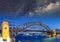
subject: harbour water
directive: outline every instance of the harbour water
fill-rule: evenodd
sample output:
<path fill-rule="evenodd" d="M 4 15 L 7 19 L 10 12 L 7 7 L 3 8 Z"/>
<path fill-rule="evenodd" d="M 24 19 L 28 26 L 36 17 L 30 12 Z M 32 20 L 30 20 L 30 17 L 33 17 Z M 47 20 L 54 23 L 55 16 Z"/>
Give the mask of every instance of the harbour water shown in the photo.
<path fill-rule="evenodd" d="M 23 40 L 19 42 L 60 42 L 60 38 L 56 38 L 52 37 L 52 38 L 40 39 L 33 40 L 35 39 L 31 40 Z"/>
<path fill-rule="evenodd" d="M 49 38 L 45 36 L 41 35 L 42 36 L 25 36 L 17 35 L 15 40 L 17 40 L 14 42 L 60 42 L 60 38 L 56 37 L 49 37 Z"/>
<path fill-rule="evenodd" d="M 51 38 L 44 38 L 43 39 L 41 38 L 41 39 L 30 39 L 28 38 L 28 40 L 26 40 L 26 38 L 22 39 L 21 37 L 20 39 L 22 39 L 21 41 L 18 41 L 18 42 L 60 42 L 60 38 L 51 37 Z M 3 42 L 2 40 L 2 37 L 0 36 L 0 42 Z M 15 42 L 17 42 L 15 38 Z M 4 42 L 6 42 L 5 40 Z M 18 38 L 19 39 L 19 38 Z"/>

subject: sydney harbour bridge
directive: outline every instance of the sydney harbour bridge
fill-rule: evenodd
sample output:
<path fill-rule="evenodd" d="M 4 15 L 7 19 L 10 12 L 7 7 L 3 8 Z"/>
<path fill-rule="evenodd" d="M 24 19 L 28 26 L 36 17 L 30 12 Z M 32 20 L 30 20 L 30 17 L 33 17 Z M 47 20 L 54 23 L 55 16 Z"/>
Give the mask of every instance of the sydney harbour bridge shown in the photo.
<path fill-rule="evenodd" d="M 51 35 L 51 36 L 56 36 L 56 34 L 60 34 L 60 32 L 59 31 L 51 30 L 51 28 L 44 24 L 40 22 L 29 22 L 22 25 L 16 25 L 16 26 L 9 26 L 9 32 L 10 32 L 11 37 L 15 37 L 16 35 L 23 33 L 25 35 L 27 31 L 28 34 L 30 32 L 35 35 L 37 34 L 34 34 L 33 32 L 37 33 L 36 32 L 39 33 L 39 36 L 40 34 Z M 2 29 L 0 29 L 0 33 Z M 34 26 L 37 26 L 37 27 L 34 27 Z M 35 28 L 33 29 L 33 28 Z M 36 29 L 37 28 L 37 29 Z M 38 35 L 38 34 L 37 35 Z"/>
<path fill-rule="evenodd" d="M 37 32 L 48 33 L 52 33 L 52 30 L 50 29 L 51 28 L 46 25 L 40 22 L 29 22 L 27 23 L 26 23 L 22 25 L 11 26 L 9 27 L 10 31 L 10 32 L 13 36 L 17 36 L 16 35 L 21 33 L 22 32 Z M 32 26 L 37 26 L 35 25 L 39 26 L 36 28 L 40 28 L 38 30 L 34 29 L 32 29 Z"/>

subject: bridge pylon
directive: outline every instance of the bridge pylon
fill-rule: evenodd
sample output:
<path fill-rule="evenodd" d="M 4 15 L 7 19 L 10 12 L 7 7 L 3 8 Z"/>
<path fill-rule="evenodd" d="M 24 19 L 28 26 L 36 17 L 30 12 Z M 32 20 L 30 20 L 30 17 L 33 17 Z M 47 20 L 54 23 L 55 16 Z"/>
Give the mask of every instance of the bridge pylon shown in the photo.
<path fill-rule="evenodd" d="M 2 27 L 2 37 L 3 41 L 9 41 L 7 40 L 11 41 L 10 40 L 9 28 L 8 22 L 4 21 L 3 20 Z"/>

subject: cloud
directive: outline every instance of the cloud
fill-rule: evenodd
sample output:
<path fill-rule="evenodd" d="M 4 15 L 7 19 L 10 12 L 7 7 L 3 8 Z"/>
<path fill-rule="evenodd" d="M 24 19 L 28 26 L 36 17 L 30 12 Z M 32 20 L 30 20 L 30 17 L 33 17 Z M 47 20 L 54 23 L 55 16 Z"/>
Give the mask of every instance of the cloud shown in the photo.
<path fill-rule="evenodd" d="M 41 7 L 37 7 L 36 10 L 33 12 L 32 13 L 30 12 L 29 14 L 31 15 L 33 15 L 33 13 L 36 15 L 37 14 L 37 15 L 54 15 L 54 14 L 60 14 L 60 10 L 59 9 L 60 9 L 60 2 L 56 2 L 56 3 L 50 3 L 50 4 L 48 4 L 47 6 L 46 5 Z M 35 14 L 35 13 L 37 13 Z M 30 13 L 31 13 L 31 14 Z"/>
<path fill-rule="evenodd" d="M 47 3 L 42 6 L 38 6 L 36 5 L 36 7 L 33 8 L 33 6 L 38 3 L 39 5 L 42 5 L 43 3 L 39 3 L 37 2 L 37 3 L 35 2 L 34 3 L 30 3 L 28 0 L 29 4 L 26 2 L 22 4 L 18 9 L 16 9 L 16 15 L 15 16 L 34 16 L 34 15 L 38 15 L 41 16 L 41 15 L 55 15 L 55 14 L 60 14 L 60 10 L 59 9 L 60 9 L 60 1 L 56 1 L 55 3 L 50 2 L 49 4 Z M 44 3 L 46 2 L 44 1 Z M 46 4 L 48 4 L 47 6 Z M 32 4 L 32 5 L 31 5 Z M 25 13 L 24 13 L 25 12 Z"/>
<path fill-rule="evenodd" d="M 49 12 L 47 11 L 53 12 L 50 10 L 52 10 L 56 11 L 59 7 L 60 9 L 60 2 L 55 2 L 57 3 L 51 3 L 45 8 L 43 8 L 43 10 Z"/>

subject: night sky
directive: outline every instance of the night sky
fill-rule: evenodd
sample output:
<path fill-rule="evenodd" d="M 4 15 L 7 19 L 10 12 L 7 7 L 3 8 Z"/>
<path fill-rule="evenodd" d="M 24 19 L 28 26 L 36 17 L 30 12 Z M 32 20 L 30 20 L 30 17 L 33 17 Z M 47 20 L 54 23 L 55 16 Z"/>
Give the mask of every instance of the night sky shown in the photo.
<path fill-rule="evenodd" d="M 0 26 L 2 22 L 2 21 L 6 20 L 12 25 L 25 24 L 23 23 L 29 22 L 33 22 L 31 21 L 35 22 L 36 21 L 37 22 L 41 22 L 47 25 L 53 29 L 58 28 L 60 28 L 60 0 L 0 0 Z"/>

